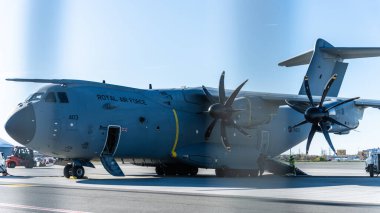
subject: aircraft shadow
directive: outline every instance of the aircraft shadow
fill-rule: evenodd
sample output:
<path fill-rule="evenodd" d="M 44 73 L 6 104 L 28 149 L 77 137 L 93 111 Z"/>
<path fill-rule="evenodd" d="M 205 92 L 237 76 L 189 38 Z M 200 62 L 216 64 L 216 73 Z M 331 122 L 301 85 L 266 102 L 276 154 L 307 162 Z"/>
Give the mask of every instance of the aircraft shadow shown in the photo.
<path fill-rule="evenodd" d="M 86 179 L 76 181 L 80 184 L 109 185 L 140 186 L 150 186 L 173 187 L 199 187 L 228 188 L 255 189 L 274 189 L 297 188 L 305 188 L 320 187 L 337 186 L 352 185 L 376 187 L 380 187 L 378 178 L 373 178 L 362 176 L 308 176 L 286 177 L 271 175 L 264 175 L 263 177 L 247 178 L 218 178 L 214 176 L 186 177 L 160 177 L 156 176 L 134 177 L 129 177 L 113 179 Z"/>

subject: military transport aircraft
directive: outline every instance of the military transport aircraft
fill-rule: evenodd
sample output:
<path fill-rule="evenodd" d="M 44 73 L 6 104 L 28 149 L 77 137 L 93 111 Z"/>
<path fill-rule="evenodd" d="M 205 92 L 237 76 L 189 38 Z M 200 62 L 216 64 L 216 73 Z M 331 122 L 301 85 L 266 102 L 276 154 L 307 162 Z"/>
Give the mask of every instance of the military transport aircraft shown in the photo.
<path fill-rule="evenodd" d="M 263 156 L 269 160 L 307 139 L 307 153 L 315 132 L 322 132 L 331 149 L 335 152 L 329 133 L 346 134 L 357 127 L 366 107 L 380 108 L 380 101 L 337 97 L 345 74 L 348 63 L 344 63 L 343 59 L 380 56 L 380 48 L 346 48 L 334 47 L 322 39 L 318 39 L 314 50 L 305 53 L 278 64 L 287 67 L 310 64 L 298 95 L 264 93 L 241 91 L 245 81 L 233 91 L 224 89 L 224 71 L 221 76 L 218 89 L 206 87 L 173 89 L 138 89 L 104 83 L 78 80 L 30 79 L 6 79 L 10 81 L 45 83 L 49 83 L 18 105 L 14 113 L 5 124 L 6 131 L 16 141 L 26 146 L 52 156 L 68 160 L 68 164 L 64 168 L 64 176 L 80 178 L 84 176 L 84 166 L 94 167 L 90 160 L 99 158 L 107 171 L 114 176 L 124 175 L 115 159 L 123 158 L 136 165 L 155 167 L 157 175 L 196 175 L 199 168 L 214 168 L 217 176 L 258 176 L 258 157 Z"/>

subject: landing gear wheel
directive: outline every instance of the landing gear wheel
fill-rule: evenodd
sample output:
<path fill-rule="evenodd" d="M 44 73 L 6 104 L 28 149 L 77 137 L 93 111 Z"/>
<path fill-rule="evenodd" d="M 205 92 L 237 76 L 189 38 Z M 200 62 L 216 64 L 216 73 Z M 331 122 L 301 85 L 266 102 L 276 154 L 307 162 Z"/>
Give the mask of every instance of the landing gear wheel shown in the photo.
<path fill-rule="evenodd" d="M 71 164 L 67 164 L 64 168 L 63 173 L 64 177 L 69 178 L 70 178 L 72 171 L 71 172 L 72 168 L 72 165 Z"/>
<path fill-rule="evenodd" d="M 78 179 L 82 179 L 84 176 L 85 171 L 83 167 L 81 166 L 74 166 L 72 169 L 72 176 Z"/>
<path fill-rule="evenodd" d="M 170 167 L 165 167 L 164 170 L 166 176 L 176 176 L 176 174 L 177 172 L 175 167 L 168 166 Z"/>
<path fill-rule="evenodd" d="M 258 177 L 259 173 L 259 170 L 255 169 L 251 170 L 250 171 L 250 177 Z"/>
<path fill-rule="evenodd" d="M 215 173 L 217 177 L 225 177 L 226 175 L 226 173 L 224 168 L 217 168 L 216 170 L 215 168 Z"/>
<path fill-rule="evenodd" d="M 162 166 L 156 166 L 155 170 L 157 175 L 159 176 L 163 176 L 165 174 L 164 170 Z"/>
<path fill-rule="evenodd" d="M 370 177 L 373 177 L 374 176 L 374 172 L 373 165 L 369 165 L 369 169 Z"/>
<path fill-rule="evenodd" d="M 194 167 L 190 168 L 190 173 L 189 171 L 190 175 L 191 176 L 196 176 L 198 173 L 198 168 L 197 167 Z"/>

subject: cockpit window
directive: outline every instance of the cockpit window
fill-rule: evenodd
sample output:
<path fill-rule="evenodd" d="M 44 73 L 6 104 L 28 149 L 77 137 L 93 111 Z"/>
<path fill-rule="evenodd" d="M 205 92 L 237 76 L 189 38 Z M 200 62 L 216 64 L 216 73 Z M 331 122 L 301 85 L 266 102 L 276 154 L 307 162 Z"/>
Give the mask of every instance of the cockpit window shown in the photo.
<path fill-rule="evenodd" d="M 53 103 L 57 102 L 56 97 L 54 92 L 50 92 L 46 95 L 45 100 L 45 102 L 53 102 L 51 103 L 55 102 Z"/>
<path fill-rule="evenodd" d="M 34 94 L 30 96 L 27 100 L 27 102 L 36 101 L 41 100 L 42 97 L 44 93 L 34 93 Z"/>
<path fill-rule="evenodd" d="M 68 103 L 69 101 L 66 93 L 64 92 L 57 92 L 58 97 L 60 101 L 60 103 Z"/>

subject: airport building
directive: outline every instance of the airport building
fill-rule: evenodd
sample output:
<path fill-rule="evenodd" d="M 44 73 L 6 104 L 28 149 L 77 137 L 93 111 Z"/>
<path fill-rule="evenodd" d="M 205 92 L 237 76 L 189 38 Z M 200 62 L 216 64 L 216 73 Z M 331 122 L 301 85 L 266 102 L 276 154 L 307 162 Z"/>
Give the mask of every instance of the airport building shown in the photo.
<path fill-rule="evenodd" d="M 0 138 L 0 152 L 3 152 L 5 157 L 9 156 L 11 155 L 13 151 L 13 147 L 15 147 L 11 144 L 10 144 L 4 140 Z"/>

